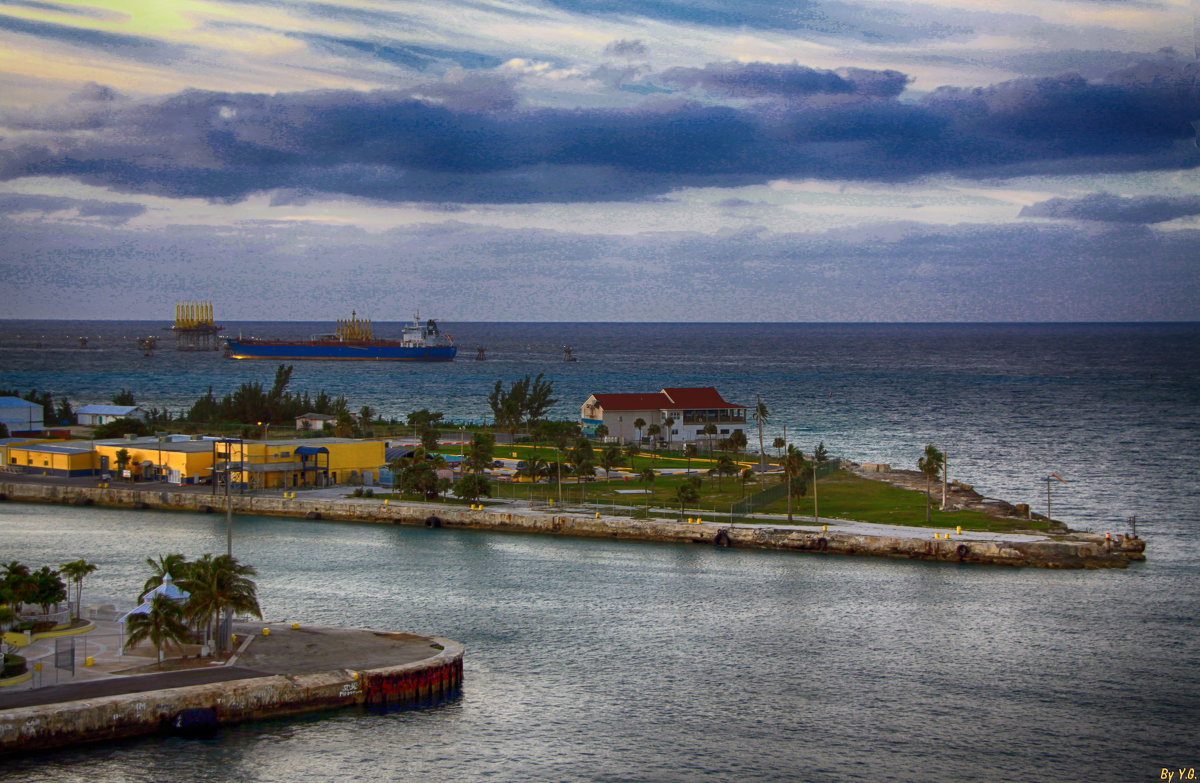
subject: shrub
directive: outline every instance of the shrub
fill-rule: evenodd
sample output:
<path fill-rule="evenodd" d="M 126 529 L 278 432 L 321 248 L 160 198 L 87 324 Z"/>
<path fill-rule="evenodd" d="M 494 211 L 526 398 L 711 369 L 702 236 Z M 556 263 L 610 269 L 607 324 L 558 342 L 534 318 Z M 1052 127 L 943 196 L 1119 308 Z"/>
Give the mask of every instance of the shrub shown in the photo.
<path fill-rule="evenodd" d="M 0 679 L 18 676 L 25 673 L 27 669 L 26 661 L 24 657 L 13 654 L 5 654 L 3 662 L 3 666 L 0 670 Z"/>

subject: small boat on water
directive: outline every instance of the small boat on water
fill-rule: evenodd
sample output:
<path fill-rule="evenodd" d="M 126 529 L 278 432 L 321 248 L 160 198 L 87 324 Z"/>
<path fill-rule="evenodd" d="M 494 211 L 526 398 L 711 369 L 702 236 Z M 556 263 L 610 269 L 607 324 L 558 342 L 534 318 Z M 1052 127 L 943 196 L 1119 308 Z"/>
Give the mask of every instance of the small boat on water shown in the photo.
<path fill-rule="evenodd" d="M 312 335 L 308 341 L 277 340 L 258 338 L 227 338 L 225 356 L 236 359 L 311 360 L 415 361 L 452 361 L 458 350 L 450 335 L 440 332 L 436 321 L 432 319 L 422 322 L 418 313 L 410 324 L 405 325 L 399 338 L 385 339 L 374 337 L 370 319 L 357 319 L 356 311 L 350 319 L 338 320 L 335 333 Z"/>

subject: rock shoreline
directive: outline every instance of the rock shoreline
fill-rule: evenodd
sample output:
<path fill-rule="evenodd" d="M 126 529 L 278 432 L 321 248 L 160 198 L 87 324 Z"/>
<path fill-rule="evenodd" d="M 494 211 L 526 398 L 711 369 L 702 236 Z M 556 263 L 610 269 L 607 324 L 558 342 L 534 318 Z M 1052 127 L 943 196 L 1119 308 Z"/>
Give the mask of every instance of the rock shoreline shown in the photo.
<path fill-rule="evenodd" d="M 733 547 L 979 564 L 1057 568 L 1122 568 L 1144 559 L 1144 539 L 1083 533 L 1052 534 L 1042 541 L 972 540 L 970 532 L 949 538 L 933 539 L 794 529 L 685 524 L 667 521 L 533 511 L 477 510 L 451 506 L 434 507 L 355 500 L 307 498 L 302 495 L 296 498 L 268 496 L 235 496 L 230 500 L 235 513 L 242 514 L 529 533 L 629 539 L 671 543 L 693 543 Z M 191 492 L 113 487 L 106 488 L 8 482 L 0 484 L 0 498 L 25 501 L 214 513 L 224 510 L 224 499 Z"/>

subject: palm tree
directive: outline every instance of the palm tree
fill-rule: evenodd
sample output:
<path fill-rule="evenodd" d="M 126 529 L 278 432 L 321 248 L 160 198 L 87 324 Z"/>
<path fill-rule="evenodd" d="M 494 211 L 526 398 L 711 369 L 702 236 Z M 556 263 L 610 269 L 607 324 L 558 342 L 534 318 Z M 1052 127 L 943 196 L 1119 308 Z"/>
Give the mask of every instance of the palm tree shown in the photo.
<path fill-rule="evenodd" d="M 640 479 L 647 486 L 646 501 L 647 509 L 649 508 L 656 476 L 655 471 L 651 468 L 647 467 L 642 470 L 639 475 Z"/>
<path fill-rule="evenodd" d="M 115 458 L 118 470 L 123 477 L 124 472 L 130 461 L 131 457 L 127 449 L 122 448 L 117 451 L 115 455 Z"/>
<path fill-rule="evenodd" d="M 782 460 L 782 453 L 784 448 L 787 444 L 785 439 L 781 437 L 776 437 L 773 442 L 773 447 L 777 449 L 777 458 Z"/>
<path fill-rule="evenodd" d="M 581 493 L 581 501 L 586 497 L 586 477 L 595 478 L 595 456 L 590 441 L 581 437 L 571 449 L 568 456 L 574 472 L 580 477 Z"/>
<path fill-rule="evenodd" d="M 782 458 L 781 463 L 788 485 L 787 494 L 788 523 L 793 522 L 792 507 L 792 495 L 793 485 L 798 478 L 804 476 L 805 462 L 803 454 L 793 446 L 789 445 L 787 449 L 787 454 Z"/>
<path fill-rule="evenodd" d="M 75 586 L 76 601 L 73 617 L 79 618 L 81 610 L 81 601 L 83 578 L 97 570 L 97 566 L 82 559 L 60 564 L 59 572 Z"/>
<path fill-rule="evenodd" d="M 681 520 L 686 511 L 686 506 L 691 503 L 697 503 L 700 497 L 699 492 L 693 484 L 689 482 L 685 482 L 677 486 L 675 495 L 675 499 L 680 503 L 681 511 Z"/>
<path fill-rule="evenodd" d="M 713 455 L 713 441 L 712 436 L 717 434 L 718 430 L 715 424 L 711 422 L 708 422 L 701 431 L 708 437 L 709 449 L 709 458 L 712 459 Z"/>
<path fill-rule="evenodd" d="M 401 457 L 395 457 L 387 462 L 391 477 L 392 491 L 395 492 L 399 484 L 400 474 L 406 466 L 407 458 Z"/>
<path fill-rule="evenodd" d="M 760 396 L 756 394 L 756 405 L 752 415 L 758 427 L 759 440 L 760 444 L 760 471 L 765 471 L 765 450 L 763 444 L 763 426 L 769 419 L 769 412 L 767 406 L 761 400 Z"/>
<path fill-rule="evenodd" d="M 148 593 L 162 584 L 163 578 L 168 575 L 172 576 L 177 583 L 187 579 L 192 564 L 188 562 L 184 555 L 180 553 L 173 553 L 165 555 L 160 555 L 157 560 L 151 557 L 145 558 L 152 571 L 152 575 L 145 580 L 142 590 L 138 598 L 139 602 L 143 600 Z"/>
<path fill-rule="evenodd" d="M 638 431 L 638 442 L 640 445 L 642 438 L 642 430 L 646 425 L 646 421 L 639 416 L 633 423 L 634 428 Z"/>
<path fill-rule="evenodd" d="M 698 448 L 693 444 L 686 444 L 684 450 L 684 455 L 687 459 L 687 473 L 690 474 L 691 472 L 690 466 L 692 458 L 698 456 Z"/>
<path fill-rule="evenodd" d="M 611 469 L 621 466 L 624 462 L 624 458 L 621 448 L 616 444 L 611 444 L 601 452 L 600 466 L 606 471 L 606 479 L 611 478 Z"/>
<path fill-rule="evenodd" d="M 599 440 L 603 441 L 609 434 L 609 428 L 605 424 L 601 423 L 594 429 L 594 437 Z"/>
<path fill-rule="evenodd" d="M 661 427 L 656 424 L 651 424 L 647 429 L 647 434 L 650 439 L 652 451 L 656 451 L 657 447 L 657 439 L 661 432 Z"/>
<path fill-rule="evenodd" d="M 931 482 L 939 477 L 944 463 L 944 455 L 930 443 L 925 447 L 924 455 L 918 461 L 918 469 L 926 476 L 926 524 L 931 524 L 931 510 L 930 487 Z"/>
<path fill-rule="evenodd" d="M 735 430 L 728 439 L 729 445 L 733 448 L 735 452 L 739 453 L 747 447 L 748 443 L 745 433 L 741 430 Z"/>
<path fill-rule="evenodd" d="M 237 559 L 228 555 L 213 556 L 207 553 L 191 565 L 189 576 L 180 586 L 191 593 L 187 605 L 187 615 L 190 621 L 201 623 L 206 630 L 217 623 L 222 610 L 262 618 L 261 610 L 257 601 L 256 586 L 251 577 L 257 573 L 253 567 L 239 563 Z M 223 648 L 223 639 L 217 638 L 219 653 Z"/>
<path fill-rule="evenodd" d="M 724 475 L 732 475 L 737 473 L 738 469 L 735 462 L 727 456 L 721 456 L 718 460 L 714 469 L 718 478 L 718 485 L 719 489 L 723 487 L 722 479 Z"/>
<path fill-rule="evenodd" d="M 753 476 L 755 471 L 754 471 L 753 467 L 747 467 L 740 472 L 742 490 L 741 496 L 744 500 L 746 492 L 746 484 Z"/>
<path fill-rule="evenodd" d="M 671 416 L 667 416 L 663 421 L 663 426 L 667 434 L 668 442 L 668 449 L 670 451 L 673 439 L 672 432 L 673 434 L 673 426 L 676 422 L 675 418 Z"/>
<path fill-rule="evenodd" d="M 129 615 L 126 621 L 128 633 L 124 649 L 129 650 L 148 638 L 157 650 L 159 667 L 163 660 L 163 643 L 180 643 L 187 639 L 188 629 L 184 621 L 184 607 L 177 601 L 157 594 L 152 600 L 149 612 Z"/>

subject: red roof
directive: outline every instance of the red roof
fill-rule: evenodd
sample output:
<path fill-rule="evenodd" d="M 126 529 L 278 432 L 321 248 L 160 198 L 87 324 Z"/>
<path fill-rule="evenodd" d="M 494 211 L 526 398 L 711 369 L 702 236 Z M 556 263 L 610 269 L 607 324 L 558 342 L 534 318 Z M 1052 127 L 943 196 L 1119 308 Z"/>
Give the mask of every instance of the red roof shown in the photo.
<path fill-rule="evenodd" d="M 592 395 L 596 400 L 600 407 L 607 411 L 630 411 L 659 410 L 669 404 L 670 400 L 661 393 L 605 393 Z"/>
<path fill-rule="evenodd" d="M 671 402 L 671 406 L 662 406 L 693 410 L 702 409 L 725 409 L 744 408 L 745 406 L 738 405 L 725 401 L 714 387 L 701 387 L 699 388 L 664 388 L 662 392 Z"/>
<path fill-rule="evenodd" d="M 737 409 L 746 407 L 725 401 L 714 387 L 700 388 L 666 388 L 658 393 L 592 394 L 600 407 L 607 411 L 634 411 L 676 409 L 698 410 L 717 409 Z"/>

